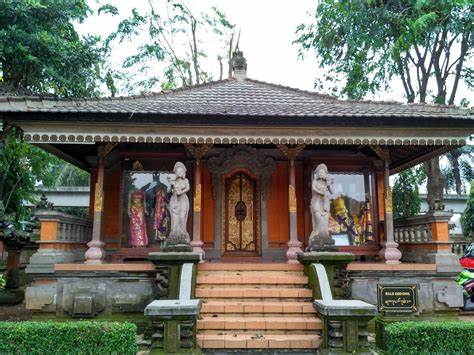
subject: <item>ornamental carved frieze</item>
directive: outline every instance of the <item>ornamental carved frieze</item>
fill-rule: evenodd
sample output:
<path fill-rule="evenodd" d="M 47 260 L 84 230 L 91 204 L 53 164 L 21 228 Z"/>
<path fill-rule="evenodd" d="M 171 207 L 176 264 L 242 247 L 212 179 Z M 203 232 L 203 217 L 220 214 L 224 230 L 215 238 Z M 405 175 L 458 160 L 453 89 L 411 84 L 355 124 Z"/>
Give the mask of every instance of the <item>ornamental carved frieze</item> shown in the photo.
<path fill-rule="evenodd" d="M 237 169 L 246 169 L 255 176 L 259 177 L 262 189 L 262 196 L 264 200 L 268 199 L 270 191 L 271 177 L 272 174 L 275 170 L 276 164 L 273 158 L 267 156 L 257 149 L 246 145 L 237 145 L 223 151 L 220 155 L 212 157 L 207 161 L 207 166 L 212 175 L 213 193 L 213 198 L 217 199 L 217 189 L 223 176 Z"/>

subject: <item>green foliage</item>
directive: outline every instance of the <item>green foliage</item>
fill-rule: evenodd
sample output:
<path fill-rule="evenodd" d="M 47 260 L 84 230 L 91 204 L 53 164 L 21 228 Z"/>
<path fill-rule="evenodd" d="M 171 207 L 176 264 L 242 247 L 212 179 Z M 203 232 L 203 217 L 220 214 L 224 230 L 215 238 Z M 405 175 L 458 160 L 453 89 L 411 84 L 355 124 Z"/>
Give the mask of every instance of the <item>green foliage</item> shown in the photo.
<path fill-rule="evenodd" d="M 6 284 L 6 279 L 4 275 L 2 274 L 0 274 L 0 290 L 4 288 Z"/>
<path fill-rule="evenodd" d="M 434 100 L 439 103 L 447 102 L 447 78 L 453 78 L 452 95 L 449 99 L 449 103 L 453 103 L 455 93 L 457 89 L 457 79 L 465 79 L 467 83 L 472 82 L 472 69 L 465 63 L 472 55 L 472 48 L 469 44 L 473 29 L 473 2 L 464 0 L 447 1 L 441 0 L 426 1 L 422 0 L 395 1 L 323 0 L 318 3 L 311 22 L 297 26 L 297 43 L 301 57 L 311 51 L 318 57 L 321 66 L 327 69 L 326 84 L 334 84 L 334 90 L 339 94 L 358 99 L 362 98 L 368 93 L 374 93 L 386 87 L 394 75 L 398 76 L 403 82 L 408 102 L 413 102 L 418 95 L 420 102 L 424 102 L 428 93 L 428 81 L 434 78 L 437 89 Z M 343 88 L 339 89 L 339 79 L 346 79 Z"/>
<path fill-rule="evenodd" d="M 56 211 L 62 212 L 71 215 L 83 218 L 89 218 L 89 209 L 86 207 L 54 207 L 53 209 Z"/>
<path fill-rule="evenodd" d="M 196 13 L 183 0 L 171 0 L 155 4 L 150 1 L 148 11 L 140 12 L 137 8 L 133 9 L 130 16 L 119 23 L 117 30 L 108 37 L 105 45 L 110 46 L 114 43 L 120 43 L 127 42 L 136 43 L 138 38 L 140 43 L 135 52 L 126 57 L 122 65 L 125 70 L 133 70 L 134 75 L 127 78 L 125 83 L 127 91 L 131 93 L 136 93 L 137 89 L 142 92 L 152 91 L 158 85 L 163 89 L 169 89 L 203 83 L 212 79 L 212 74 L 205 69 L 204 62 L 209 56 L 209 47 L 205 47 L 207 43 L 220 44 L 221 50 L 228 45 L 234 26 L 227 19 L 224 13 L 212 6 L 208 12 Z M 221 58 L 226 56 L 217 55 Z"/>
<path fill-rule="evenodd" d="M 419 167 L 406 170 L 398 174 L 394 184 L 392 197 L 393 199 L 393 207 L 395 216 L 403 218 L 413 216 L 421 212 L 421 200 L 419 194 L 419 186 L 422 184 L 426 177 L 423 170 Z"/>
<path fill-rule="evenodd" d="M 56 178 L 54 182 L 54 186 L 58 187 L 63 186 L 89 186 L 90 180 L 89 182 L 90 175 L 89 173 L 69 163 L 62 161 L 58 159 L 55 163 L 52 173 Z"/>
<path fill-rule="evenodd" d="M 434 322 L 423 321 L 419 322 L 402 322 L 385 325 L 385 341 L 386 349 L 389 354 L 470 354 L 474 353 L 474 322 L 450 321 L 452 322 Z"/>
<path fill-rule="evenodd" d="M 23 94 L 52 94 L 64 97 L 77 96 L 93 96 L 99 94 L 101 84 L 107 85 L 113 91 L 114 85 L 110 78 L 114 73 L 108 70 L 106 60 L 108 53 L 108 48 L 101 45 L 100 37 L 89 36 L 81 37 L 74 28 L 74 22 L 83 22 L 91 12 L 86 0 L 0 0 L 0 76 L 4 91 Z M 103 13 L 114 13 L 111 5 L 100 7 Z"/>
<path fill-rule="evenodd" d="M 29 213 L 28 209 L 24 206 L 23 201 L 29 201 L 35 203 L 33 195 L 37 190 L 37 182 L 41 181 L 47 186 L 53 183 L 55 176 L 50 173 L 53 166 L 54 158 L 49 154 L 37 148 L 22 141 L 18 130 L 12 128 L 9 132 L 4 134 L 3 146 L 0 146 L 0 171 L 5 172 L 0 175 L 0 199 L 7 214 L 13 214 L 17 222 L 28 219 Z"/>
<path fill-rule="evenodd" d="M 463 233 L 466 238 L 474 238 L 474 180 L 472 180 L 470 185 L 471 185 L 469 197 L 466 208 L 463 213 L 461 217 L 461 222 Z"/>
<path fill-rule="evenodd" d="M 69 322 L 38 322 L 28 321 L 26 322 L 0 322 L 0 353 L 5 354 L 100 354 L 136 354 L 137 350 L 136 341 L 136 325 L 129 323 L 85 321 Z"/>
<path fill-rule="evenodd" d="M 474 153 L 474 146 L 464 146 L 464 147 L 456 149 L 446 154 L 448 165 L 441 169 L 445 179 L 444 189 L 448 194 L 451 190 L 457 193 L 457 194 L 466 193 L 466 182 L 468 183 L 474 179 L 474 170 L 472 164 Z"/>

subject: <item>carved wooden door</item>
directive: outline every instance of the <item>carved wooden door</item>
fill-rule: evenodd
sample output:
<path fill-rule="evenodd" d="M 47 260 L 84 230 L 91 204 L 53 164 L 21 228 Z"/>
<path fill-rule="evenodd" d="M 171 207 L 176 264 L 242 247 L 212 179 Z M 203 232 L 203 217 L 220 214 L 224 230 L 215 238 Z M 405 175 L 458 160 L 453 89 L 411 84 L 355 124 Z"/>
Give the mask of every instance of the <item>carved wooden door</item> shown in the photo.
<path fill-rule="evenodd" d="M 238 172 L 225 179 L 225 186 L 224 211 L 223 217 L 224 233 L 224 253 L 228 255 L 230 254 L 239 255 L 258 255 L 259 240 L 258 238 L 259 228 L 258 207 L 259 205 L 258 200 L 257 181 L 243 172 Z"/>

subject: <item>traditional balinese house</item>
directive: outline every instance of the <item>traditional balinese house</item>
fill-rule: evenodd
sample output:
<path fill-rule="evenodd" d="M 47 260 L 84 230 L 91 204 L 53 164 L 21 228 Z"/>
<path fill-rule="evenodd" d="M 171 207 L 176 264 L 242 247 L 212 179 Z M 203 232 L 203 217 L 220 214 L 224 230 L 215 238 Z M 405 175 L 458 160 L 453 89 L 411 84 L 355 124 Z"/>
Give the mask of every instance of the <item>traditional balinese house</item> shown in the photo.
<path fill-rule="evenodd" d="M 235 78 L 143 96 L 89 99 L 61 99 L 41 97 L 0 97 L 0 117 L 5 124 L 20 127 L 25 140 L 89 172 L 91 177 L 90 221 L 51 211 L 40 211 L 41 229 L 40 249 L 32 259 L 28 269 L 36 281 L 27 291 L 27 306 L 34 311 L 84 316 L 122 312 L 140 312 L 161 286 L 154 283 L 154 267 L 147 263 L 148 252 L 159 250 L 166 243 L 170 215 L 166 208 L 170 184 L 169 175 L 177 161 L 184 163 L 190 185 L 188 229 L 194 250 L 202 255 L 204 261 L 199 272 L 209 272 L 218 261 L 260 266 L 256 270 L 299 270 L 296 254 L 306 248 L 312 228 L 310 206 L 312 173 L 319 163 L 326 164 L 333 179 L 329 222 L 330 232 L 339 250 L 355 254 L 359 261 L 348 265 L 348 270 L 358 275 L 353 281 L 353 297 L 376 303 L 374 286 L 366 280 L 392 276 L 390 272 L 411 272 L 411 278 L 422 277 L 420 285 L 453 262 L 448 241 L 448 213 L 439 211 L 394 225 L 389 176 L 464 145 L 474 128 L 471 112 L 457 107 L 386 102 L 345 100 L 246 78 L 244 66 L 234 68 Z M 431 288 L 428 310 L 450 308 L 437 305 Z M 202 291 L 202 298 L 211 296 Z M 288 260 L 288 269 L 282 266 Z M 412 276 L 417 271 L 423 275 Z"/>

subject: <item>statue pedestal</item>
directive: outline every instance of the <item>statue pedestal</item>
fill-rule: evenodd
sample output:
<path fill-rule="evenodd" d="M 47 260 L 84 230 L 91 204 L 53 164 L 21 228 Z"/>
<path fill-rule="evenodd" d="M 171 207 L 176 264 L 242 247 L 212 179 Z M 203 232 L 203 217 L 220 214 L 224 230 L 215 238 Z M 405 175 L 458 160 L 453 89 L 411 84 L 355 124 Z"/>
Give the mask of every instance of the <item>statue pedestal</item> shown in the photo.
<path fill-rule="evenodd" d="M 170 234 L 167 239 L 166 242 L 165 246 L 163 247 L 163 251 L 168 252 L 192 252 L 194 248 L 190 245 L 189 240 L 189 235 L 174 235 Z"/>
<path fill-rule="evenodd" d="M 148 254 L 148 259 L 153 262 L 156 268 L 161 268 L 164 266 L 169 267 L 169 281 L 168 289 L 169 287 L 168 298 L 171 299 L 177 299 L 179 295 L 179 283 L 182 265 L 186 263 L 191 263 L 196 264 L 200 262 L 200 255 L 196 253 L 190 252 L 153 252 Z"/>
<path fill-rule="evenodd" d="M 310 252 L 299 253 L 298 258 L 299 262 L 304 265 L 304 270 L 309 279 L 309 282 L 313 291 L 313 299 L 321 299 L 319 288 L 317 285 L 317 276 L 311 266 L 312 264 L 317 263 L 324 265 L 328 276 L 328 279 L 332 293 L 334 295 L 334 282 L 335 274 L 337 270 L 346 268 L 347 264 L 355 260 L 354 254 L 345 252 L 323 251 L 314 251 Z"/>
<path fill-rule="evenodd" d="M 314 231 L 310 234 L 309 240 L 309 244 L 306 250 L 309 252 L 336 252 L 339 250 L 338 249 L 335 245 L 334 241 L 330 235 L 329 236 L 329 232 L 326 237 L 319 236 L 314 233 Z"/>

